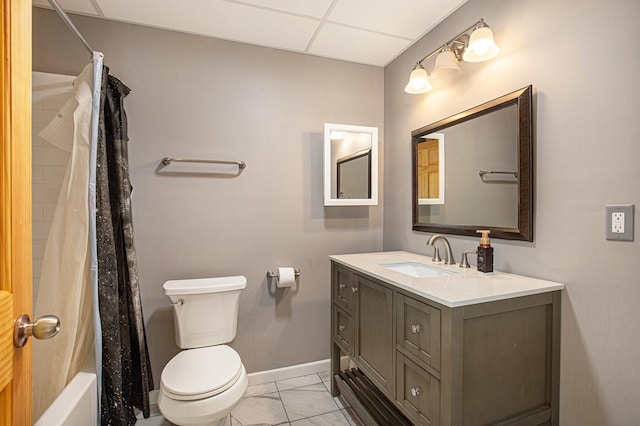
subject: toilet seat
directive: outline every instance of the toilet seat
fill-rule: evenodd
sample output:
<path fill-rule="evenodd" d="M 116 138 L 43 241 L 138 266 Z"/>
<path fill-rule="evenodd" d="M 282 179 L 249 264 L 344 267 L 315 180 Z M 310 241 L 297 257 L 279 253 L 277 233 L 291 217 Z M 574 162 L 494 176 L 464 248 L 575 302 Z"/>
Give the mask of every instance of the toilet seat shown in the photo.
<path fill-rule="evenodd" d="M 185 350 L 176 355 L 164 368 L 161 375 L 161 389 L 170 399 L 187 401 L 208 398 L 221 393 L 233 386 L 238 380 L 243 370 L 240 356 L 230 347 L 223 344 L 214 346 Z"/>

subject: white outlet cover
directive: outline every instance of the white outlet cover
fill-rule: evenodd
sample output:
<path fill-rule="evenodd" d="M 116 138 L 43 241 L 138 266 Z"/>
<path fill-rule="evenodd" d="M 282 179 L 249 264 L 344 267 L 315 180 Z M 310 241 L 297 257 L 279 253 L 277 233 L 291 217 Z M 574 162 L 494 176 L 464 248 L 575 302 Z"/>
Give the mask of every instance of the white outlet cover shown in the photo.
<path fill-rule="evenodd" d="M 612 229 L 611 229 L 613 233 L 624 233 L 625 231 L 624 223 L 625 219 L 625 213 L 623 212 L 615 212 L 613 213 L 612 214 Z"/>

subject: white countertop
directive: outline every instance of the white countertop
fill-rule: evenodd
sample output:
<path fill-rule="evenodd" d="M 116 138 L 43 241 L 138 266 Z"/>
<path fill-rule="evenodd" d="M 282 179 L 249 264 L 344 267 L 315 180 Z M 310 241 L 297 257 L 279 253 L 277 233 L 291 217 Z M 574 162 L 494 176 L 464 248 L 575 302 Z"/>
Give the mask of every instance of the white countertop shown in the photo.
<path fill-rule="evenodd" d="M 564 289 L 564 285 L 560 283 L 495 271 L 489 274 L 478 272 L 475 267 L 467 268 L 460 268 L 459 266 L 433 262 L 430 257 L 402 251 L 383 252 L 339 255 L 331 255 L 330 258 L 336 262 L 395 286 L 449 307 L 456 307 L 554 291 Z M 455 272 L 457 274 L 426 278 L 420 278 L 411 276 L 385 268 L 381 264 L 395 263 L 416 262 Z"/>

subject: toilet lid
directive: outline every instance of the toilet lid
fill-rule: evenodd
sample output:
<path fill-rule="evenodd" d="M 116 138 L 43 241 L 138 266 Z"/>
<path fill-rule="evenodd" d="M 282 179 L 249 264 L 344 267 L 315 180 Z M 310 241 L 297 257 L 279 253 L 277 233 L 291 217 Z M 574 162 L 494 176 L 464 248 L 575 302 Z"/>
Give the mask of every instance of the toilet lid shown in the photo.
<path fill-rule="evenodd" d="M 241 375 L 242 365 L 239 355 L 231 348 L 225 345 L 214 346 L 185 350 L 176 355 L 164 368 L 161 375 L 161 386 L 170 398 L 181 400 L 189 400 L 206 398 L 222 392 L 234 384 Z"/>

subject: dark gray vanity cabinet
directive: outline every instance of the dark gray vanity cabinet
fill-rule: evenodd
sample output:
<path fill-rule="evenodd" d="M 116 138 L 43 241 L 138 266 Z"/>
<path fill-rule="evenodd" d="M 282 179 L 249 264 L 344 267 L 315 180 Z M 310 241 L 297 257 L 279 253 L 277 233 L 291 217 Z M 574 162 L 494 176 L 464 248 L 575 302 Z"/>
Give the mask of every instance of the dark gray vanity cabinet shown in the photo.
<path fill-rule="evenodd" d="M 535 425 L 558 425 L 559 387 L 560 290 L 456 307 L 445 306 L 332 261 L 332 372 L 334 376 L 340 371 L 341 360 L 359 368 L 383 395 L 414 425 L 471 426 L 492 424 Z M 347 399 L 356 397 L 334 378 L 331 392 L 336 397 L 342 390 Z M 348 296 L 342 294 L 347 287 L 351 291 Z M 354 409 L 360 402 L 350 401 Z"/>

